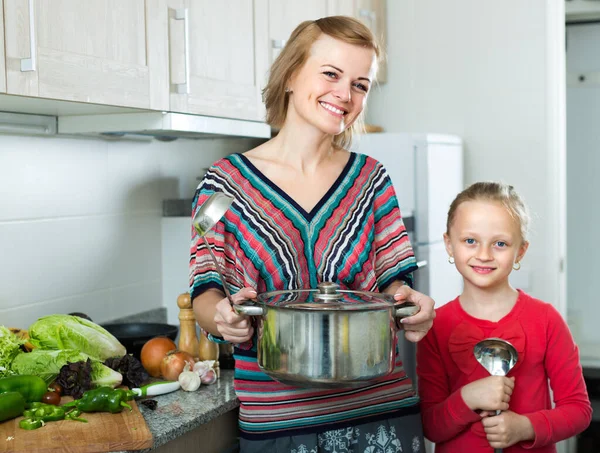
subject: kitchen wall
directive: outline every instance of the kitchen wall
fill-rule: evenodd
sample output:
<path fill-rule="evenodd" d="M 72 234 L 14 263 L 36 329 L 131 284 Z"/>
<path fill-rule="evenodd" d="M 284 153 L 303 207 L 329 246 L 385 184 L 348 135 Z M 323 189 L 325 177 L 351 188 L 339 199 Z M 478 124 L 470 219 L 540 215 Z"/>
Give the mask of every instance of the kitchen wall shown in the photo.
<path fill-rule="evenodd" d="M 248 150 L 253 141 L 241 139 L 227 139 L 180 140 L 168 143 L 154 141 L 134 142 L 73 138 L 46 138 L 0 135 L 0 324 L 24 328 L 41 316 L 54 313 L 83 312 L 99 323 L 162 306 L 161 232 L 162 200 L 170 198 L 192 198 L 198 179 L 212 162 L 230 152 Z M 167 300 L 164 304 L 175 304 L 177 300 Z"/>
<path fill-rule="evenodd" d="M 375 89 L 369 102 L 369 122 L 381 125 L 388 131 L 436 132 L 457 134 L 465 140 L 465 182 L 469 184 L 477 180 L 498 179 L 514 185 L 530 205 L 533 215 L 531 245 L 520 272 L 513 272 L 517 286 L 523 287 L 536 296 L 555 304 L 565 314 L 563 259 L 565 255 L 564 206 L 565 167 L 564 62 L 564 2 L 508 0 L 500 2 L 483 2 L 476 0 L 441 2 L 434 0 L 407 0 L 400 2 L 388 1 L 388 83 Z"/>

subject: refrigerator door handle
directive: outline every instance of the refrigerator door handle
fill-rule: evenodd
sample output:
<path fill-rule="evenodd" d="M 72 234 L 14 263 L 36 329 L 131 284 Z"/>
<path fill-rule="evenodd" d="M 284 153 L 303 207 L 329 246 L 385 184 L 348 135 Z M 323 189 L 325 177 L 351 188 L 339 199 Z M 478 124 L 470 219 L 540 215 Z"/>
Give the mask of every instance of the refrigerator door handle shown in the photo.
<path fill-rule="evenodd" d="M 418 261 L 416 264 L 419 269 L 426 267 L 428 265 L 428 261 L 426 260 L 421 260 L 423 261 Z"/>

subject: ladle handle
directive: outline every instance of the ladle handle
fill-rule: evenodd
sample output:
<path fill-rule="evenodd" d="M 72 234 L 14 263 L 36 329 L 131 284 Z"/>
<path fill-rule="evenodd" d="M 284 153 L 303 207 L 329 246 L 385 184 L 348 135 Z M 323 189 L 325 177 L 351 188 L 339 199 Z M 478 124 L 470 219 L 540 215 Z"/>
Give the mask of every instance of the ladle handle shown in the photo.
<path fill-rule="evenodd" d="M 499 449 L 494 449 L 494 453 L 503 453 L 503 449 L 501 448 L 497 448 Z M 502 411 L 500 410 L 496 410 L 496 415 L 500 415 Z"/>
<path fill-rule="evenodd" d="M 217 272 L 219 276 L 226 296 L 230 303 L 232 307 L 235 305 L 228 289 L 227 284 L 225 280 L 219 264 L 216 258 L 208 241 L 205 236 L 201 236 L 204 242 L 209 251 Z"/>

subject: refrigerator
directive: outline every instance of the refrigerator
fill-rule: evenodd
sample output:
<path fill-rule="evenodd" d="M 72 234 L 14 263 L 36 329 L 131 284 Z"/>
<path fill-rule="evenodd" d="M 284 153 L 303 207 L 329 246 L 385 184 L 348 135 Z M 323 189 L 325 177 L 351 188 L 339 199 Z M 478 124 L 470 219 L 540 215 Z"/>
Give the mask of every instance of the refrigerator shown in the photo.
<path fill-rule="evenodd" d="M 580 360 L 590 399 L 594 410 L 590 426 L 583 432 L 567 442 L 567 451 L 583 453 L 600 451 L 600 347 L 600 330 L 597 325 L 600 314 L 600 306 L 597 301 L 600 290 L 600 262 L 597 257 L 600 249 L 595 238 L 600 220 L 600 210 L 597 206 L 597 195 L 600 191 L 600 161 L 598 151 L 600 147 L 600 135 L 598 131 L 598 119 L 600 115 L 600 60 L 597 55 L 600 44 L 600 22 L 570 23 L 566 28 L 566 78 L 567 152 L 566 157 L 567 255 L 567 320 L 572 334 L 579 348 Z"/>
<path fill-rule="evenodd" d="M 382 163 L 390 176 L 396 192 L 401 212 L 406 224 L 419 268 L 414 274 L 415 282 L 415 289 L 433 298 L 438 307 L 452 300 L 462 292 L 462 278 L 454 266 L 449 263 L 443 240 L 449 206 L 456 195 L 464 188 L 463 175 L 463 144 L 460 137 L 450 135 L 398 133 L 373 133 L 359 136 L 352 150 L 373 157 Z M 418 388 L 416 376 L 416 345 L 400 337 L 400 353 L 407 373 Z"/>

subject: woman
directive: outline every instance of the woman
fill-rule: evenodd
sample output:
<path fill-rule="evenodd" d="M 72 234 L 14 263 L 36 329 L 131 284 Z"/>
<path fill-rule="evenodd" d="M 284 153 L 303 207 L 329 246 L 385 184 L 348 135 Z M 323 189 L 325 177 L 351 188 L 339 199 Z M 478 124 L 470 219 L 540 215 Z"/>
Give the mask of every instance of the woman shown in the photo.
<path fill-rule="evenodd" d="M 280 129 L 277 137 L 243 154 L 235 154 L 215 163 L 198 187 L 193 212 L 216 190 L 232 195 L 235 202 L 210 235 L 235 302 L 254 298 L 257 291 L 315 288 L 321 281 L 334 281 L 343 288 L 385 292 L 420 305 L 420 313 L 402 321 L 407 339 L 418 342 L 431 327 L 434 315 L 432 299 L 411 289 L 411 272 L 416 269 L 414 256 L 402 221 L 392 183 L 380 163 L 366 156 L 348 152 L 353 130 L 358 129 L 369 91 L 375 80 L 379 50 L 370 30 L 352 18 L 338 16 L 300 23 L 273 65 L 264 94 L 268 123 Z M 241 452 L 394 451 L 424 451 L 417 397 L 399 359 L 392 374 L 364 388 L 331 390 L 296 388 L 275 382 L 259 370 L 256 360 L 256 339 L 251 320 L 235 314 L 225 296 L 204 242 L 193 236 L 190 266 L 190 290 L 199 326 L 212 335 L 235 344 L 236 371 L 235 389 L 240 402 Z"/>

